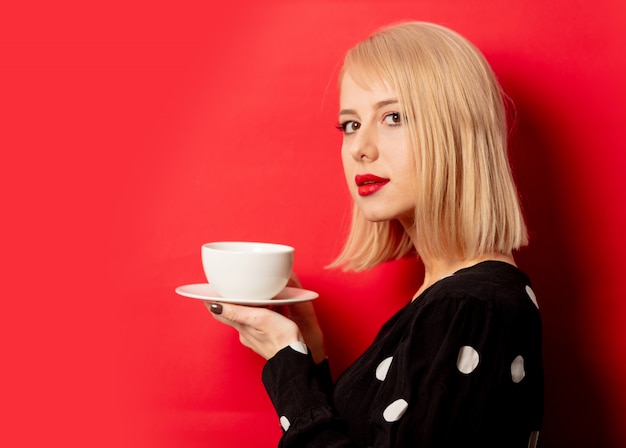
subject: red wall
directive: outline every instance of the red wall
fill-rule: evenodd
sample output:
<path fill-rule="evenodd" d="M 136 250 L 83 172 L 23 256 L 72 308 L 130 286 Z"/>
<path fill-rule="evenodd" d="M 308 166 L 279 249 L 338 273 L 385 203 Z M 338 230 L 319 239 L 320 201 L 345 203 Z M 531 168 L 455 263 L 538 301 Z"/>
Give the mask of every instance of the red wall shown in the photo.
<path fill-rule="evenodd" d="M 546 415 L 541 447 L 626 447 L 626 343 L 624 270 L 626 207 L 624 14 L 618 0 L 571 1 L 305 1 L 211 2 L 165 0 L 158 2 L 120 1 L 61 2 L 5 1 L 0 7 L 0 112 L 3 308 L 0 314 L 0 445 L 15 447 L 45 445 L 143 447 L 274 446 L 281 432 L 260 380 L 261 360 L 240 346 L 235 333 L 216 324 L 199 302 L 174 295 L 175 286 L 203 281 L 199 246 L 206 241 L 229 239 L 278 241 L 296 246 L 296 270 L 308 288 L 321 292 L 316 305 L 326 336 L 335 376 L 370 342 L 381 323 L 410 297 L 420 281 L 412 261 L 398 262 L 361 275 L 324 270 L 341 245 L 350 212 L 339 159 L 340 134 L 334 130 L 337 102 L 336 71 L 345 50 L 378 26 L 404 19 L 435 21 L 458 30 L 483 49 L 518 108 L 519 116 L 512 157 L 532 235 L 532 244 L 518 255 L 519 264 L 533 279 L 545 323 Z"/>

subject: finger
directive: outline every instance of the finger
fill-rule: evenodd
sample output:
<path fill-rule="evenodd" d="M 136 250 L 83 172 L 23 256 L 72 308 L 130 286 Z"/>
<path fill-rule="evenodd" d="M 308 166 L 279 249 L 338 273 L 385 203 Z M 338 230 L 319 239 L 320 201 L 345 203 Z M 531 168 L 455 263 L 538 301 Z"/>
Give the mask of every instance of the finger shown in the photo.
<path fill-rule="evenodd" d="M 205 302 L 204 304 L 211 313 L 215 319 L 219 322 L 232 327 L 239 331 L 241 326 L 241 325 L 236 322 L 227 319 L 222 316 L 223 308 L 223 304 L 217 303 Z"/>
<path fill-rule="evenodd" d="M 209 311 L 215 315 L 220 315 L 222 312 L 222 305 L 218 303 L 204 302 L 205 305 Z"/>
<path fill-rule="evenodd" d="M 265 308 L 243 306 L 223 303 L 214 303 L 207 304 L 207 306 L 217 320 L 228 324 L 232 326 L 235 323 L 256 328 L 271 316 L 272 311 Z"/>
<path fill-rule="evenodd" d="M 232 328 L 239 333 L 239 339 L 242 344 L 247 347 L 251 347 L 251 344 L 248 339 L 248 335 L 252 329 L 253 332 L 255 330 L 247 326 L 226 318 L 222 315 L 223 311 L 223 305 L 219 303 L 211 303 L 205 302 L 205 305 L 211 312 L 215 320 Z"/>

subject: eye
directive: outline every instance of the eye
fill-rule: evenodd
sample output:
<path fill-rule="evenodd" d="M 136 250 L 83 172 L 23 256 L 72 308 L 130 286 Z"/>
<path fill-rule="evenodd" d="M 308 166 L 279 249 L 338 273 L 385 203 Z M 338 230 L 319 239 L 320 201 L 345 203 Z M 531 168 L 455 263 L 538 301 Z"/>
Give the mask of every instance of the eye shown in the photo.
<path fill-rule="evenodd" d="M 337 126 L 337 128 L 347 135 L 351 134 L 355 132 L 359 129 L 361 125 L 358 122 L 350 120 L 351 121 L 347 121 L 343 122 Z"/>
<path fill-rule="evenodd" d="M 393 126 L 397 126 L 402 124 L 402 121 L 400 113 L 394 112 L 395 113 L 391 113 L 384 116 L 383 121 L 387 124 Z"/>

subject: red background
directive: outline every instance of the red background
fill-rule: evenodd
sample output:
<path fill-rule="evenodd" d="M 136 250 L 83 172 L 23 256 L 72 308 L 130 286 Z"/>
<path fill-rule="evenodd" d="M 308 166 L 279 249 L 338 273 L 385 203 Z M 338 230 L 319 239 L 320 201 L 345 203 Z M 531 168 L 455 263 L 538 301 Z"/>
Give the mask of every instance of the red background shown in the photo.
<path fill-rule="evenodd" d="M 0 4 L 0 111 L 3 306 L 0 315 L 0 437 L 1 446 L 236 447 L 275 446 L 281 430 L 260 381 L 261 360 L 240 346 L 233 330 L 217 325 L 199 302 L 175 295 L 175 286 L 203 281 L 199 245 L 216 239 L 267 240 L 296 246 L 296 270 L 307 288 L 321 292 L 316 307 L 327 338 L 334 375 L 338 375 L 371 340 L 381 323 L 408 299 L 421 281 L 412 261 L 395 262 L 363 274 L 344 274 L 322 268 L 338 251 L 348 226 L 349 204 L 339 159 L 340 134 L 334 130 L 337 102 L 336 73 L 344 51 L 379 26 L 406 18 L 437 22 L 458 30 L 482 48 L 519 110 L 512 157 L 532 235 L 532 244 L 518 255 L 519 264 L 533 278 L 544 320 L 546 379 L 546 419 L 540 442 L 543 447 L 626 447 L 626 344 L 624 266 L 626 216 L 625 93 L 624 17 L 619 1 L 497 0 L 204 2 L 167 0 L 155 2 L 125 1 L 5 1 Z"/>

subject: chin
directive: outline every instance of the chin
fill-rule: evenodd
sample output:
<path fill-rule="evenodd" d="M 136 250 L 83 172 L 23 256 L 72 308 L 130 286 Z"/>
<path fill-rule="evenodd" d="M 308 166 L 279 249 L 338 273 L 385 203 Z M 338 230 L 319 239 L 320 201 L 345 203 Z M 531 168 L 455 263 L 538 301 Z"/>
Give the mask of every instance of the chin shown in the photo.
<path fill-rule="evenodd" d="M 361 214 L 367 221 L 374 222 L 380 222 L 396 220 L 402 220 L 408 217 L 412 220 L 416 209 L 410 205 L 412 204 L 393 204 L 383 198 L 372 197 L 372 196 L 363 198 L 358 196 L 353 198 Z"/>
<path fill-rule="evenodd" d="M 374 223 L 392 221 L 398 221 L 402 223 L 414 222 L 415 216 L 414 210 L 406 211 L 400 213 L 396 210 L 383 210 L 364 207 L 359 207 L 361 214 L 365 220 Z"/>
<path fill-rule="evenodd" d="M 395 219 L 395 217 L 390 215 L 378 212 L 366 211 L 362 209 L 361 208 L 361 212 L 363 216 L 367 221 L 372 222 L 382 222 L 389 221 Z"/>

